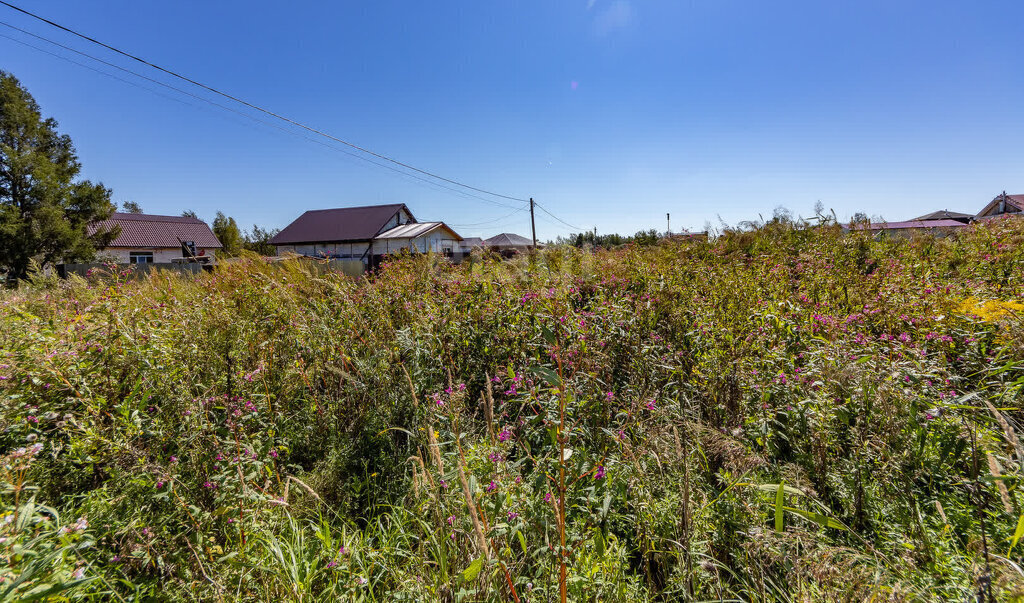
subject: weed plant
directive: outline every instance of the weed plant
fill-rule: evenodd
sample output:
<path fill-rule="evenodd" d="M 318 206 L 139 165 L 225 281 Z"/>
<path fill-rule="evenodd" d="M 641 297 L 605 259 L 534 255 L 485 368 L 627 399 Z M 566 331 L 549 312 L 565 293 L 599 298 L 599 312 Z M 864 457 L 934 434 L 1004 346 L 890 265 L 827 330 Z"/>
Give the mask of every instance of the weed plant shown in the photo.
<path fill-rule="evenodd" d="M 60 282 L 41 280 L 0 295 L 0 506 L 0 597 L 11 600 L 422 601 L 891 601 L 1008 600 L 1024 597 L 1024 502 L 1021 487 L 1024 362 L 1024 220 L 1005 219 L 970 226 L 956 237 L 875 239 L 835 227 L 775 222 L 757 229 L 729 231 L 711 242 L 690 241 L 599 251 L 557 246 L 512 262 L 478 256 L 456 267 L 436 256 L 399 257 L 364 279 L 337 276 L 311 260 L 270 264 L 252 255 L 195 278 L 160 272 L 138 280 L 121 268 Z"/>

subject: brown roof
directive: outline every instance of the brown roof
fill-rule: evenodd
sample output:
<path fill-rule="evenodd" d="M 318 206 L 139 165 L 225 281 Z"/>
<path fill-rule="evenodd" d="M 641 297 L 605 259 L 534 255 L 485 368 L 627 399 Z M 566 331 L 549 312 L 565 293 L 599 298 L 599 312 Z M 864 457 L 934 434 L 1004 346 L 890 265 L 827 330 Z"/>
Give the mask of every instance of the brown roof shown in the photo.
<path fill-rule="evenodd" d="M 271 239 L 269 244 L 278 245 L 356 241 L 367 241 L 379 234 L 389 220 L 402 208 L 412 216 L 405 204 L 367 206 L 307 211 Z"/>
<path fill-rule="evenodd" d="M 915 221 L 925 221 L 949 219 L 960 221 L 968 221 L 974 218 L 974 215 L 946 210 L 940 210 L 912 219 Z"/>
<path fill-rule="evenodd" d="M 188 217 L 125 213 L 114 213 L 106 220 L 89 226 L 89 233 L 112 229 L 115 225 L 120 227 L 120 234 L 106 247 L 180 248 L 180 241 L 194 241 L 198 248 L 223 248 L 221 244 L 207 224 L 199 219 Z"/>
<path fill-rule="evenodd" d="M 1005 195 L 1006 206 L 1006 213 L 1015 213 L 1024 211 L 1024 194 L 1018 194 L 1016 195 Z M 1004 198 L 1004 194 L 998 195 L 981 210 L 977 215 L 978 218 L 987 217 L 986 214 L 995 209 Z"/>

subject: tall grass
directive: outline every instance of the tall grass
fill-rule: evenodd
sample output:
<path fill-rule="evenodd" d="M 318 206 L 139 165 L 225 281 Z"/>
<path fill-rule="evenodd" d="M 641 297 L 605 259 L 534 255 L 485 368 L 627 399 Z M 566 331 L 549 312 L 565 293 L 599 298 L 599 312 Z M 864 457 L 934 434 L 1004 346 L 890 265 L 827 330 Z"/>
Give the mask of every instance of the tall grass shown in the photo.
<path fill-rule="evenodd" d="M 160 273 L 140 280 L 118 272 L 58 283 L 41 281 L 0 296 L 0 449 L 6 456 L 1 584 L 67 598 L 352 601 L 925 600 L 1022 597 L 1021 390 L 1024 380 L 1022 220 L 1000 220 L 970 227 L 958 238 L 876 240 L 827 227 L 774 223 L 755 230 L 727 232 L 717 240 L 593 252 L 556 246 L 520 263 L 477 259 L 457 267 L 431 256 L 399 258 L 368 279 L 350 279 L 301 261 L 270 265 L 253 256 L 196 279 Z"/>

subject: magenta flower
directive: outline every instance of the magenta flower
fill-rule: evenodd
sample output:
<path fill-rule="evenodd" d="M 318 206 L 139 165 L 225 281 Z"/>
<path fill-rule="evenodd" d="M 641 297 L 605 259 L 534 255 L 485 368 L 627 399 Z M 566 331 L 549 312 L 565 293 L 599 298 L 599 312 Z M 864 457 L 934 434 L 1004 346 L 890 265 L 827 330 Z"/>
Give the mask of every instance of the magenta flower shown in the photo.
<path fill-rule="evenodd" d="M 511 435 L 507 428 L 503 428 L 501 432 L 497 435 L 500 442 L 504 442 L 510 439 Z"/>
<path fill-rule="evenodd" d="M 492 479 L 486 489 L 487 492 L 492 492 L 498 488 L 497 483 L 493 480 Z"/>
<path fill-rule="evenodd" d="M 604 479 L 605 477 L 605 469 L 603 465 L 597 467 L 597 470 L 594 477 L 597 480 Z"/>
<path fill-rule="evenodd" d="M 212 489 L 216 489 L 216 485 L 211 482 L 207 481 L 203 484 L 204 489 L 205 488 Z"/>

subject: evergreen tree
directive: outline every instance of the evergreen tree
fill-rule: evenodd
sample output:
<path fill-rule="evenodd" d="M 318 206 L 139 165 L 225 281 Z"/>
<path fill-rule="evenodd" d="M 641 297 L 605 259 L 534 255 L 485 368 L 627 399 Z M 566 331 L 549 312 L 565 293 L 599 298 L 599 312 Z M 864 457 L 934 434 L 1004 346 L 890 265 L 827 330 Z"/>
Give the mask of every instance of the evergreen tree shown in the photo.
<path fill-rule="evenodd" d="M 225 216 L 222 212 L 218 211 L 212 226 L 212 230 L 223 246 L 222 253 L 229 256 L 236 255 L 241 251 L 243 243 L 243 238 L 240 230 L 234 218 Z"/>
<path fill-rule="evenodd" d="M 116 209 L 110 200 L 111 191 L 101 184 L 75 180 L 81 169 L 70 136 L 58 134 L 56 121 L 51 118 L 43 119 L 36 101 L 14 76 L 0 70 L 0 270 L 6 270 L 9 277 L 25 278 L 33 260 L 43 267 L 61 261 L 82 261 L 91 259 L 98 249 L 117 236 L 117 228 L 89 234 L 88 224 L 107 218 Z"/>
<path fill-rule="evenodd" d="M 126 201 L 122 203 L 122 205 L 124 212 L 129 213 L 136 214 L 140 214 L 144 213 L 142 207 L 137 203 L 133 201 Z"/>

